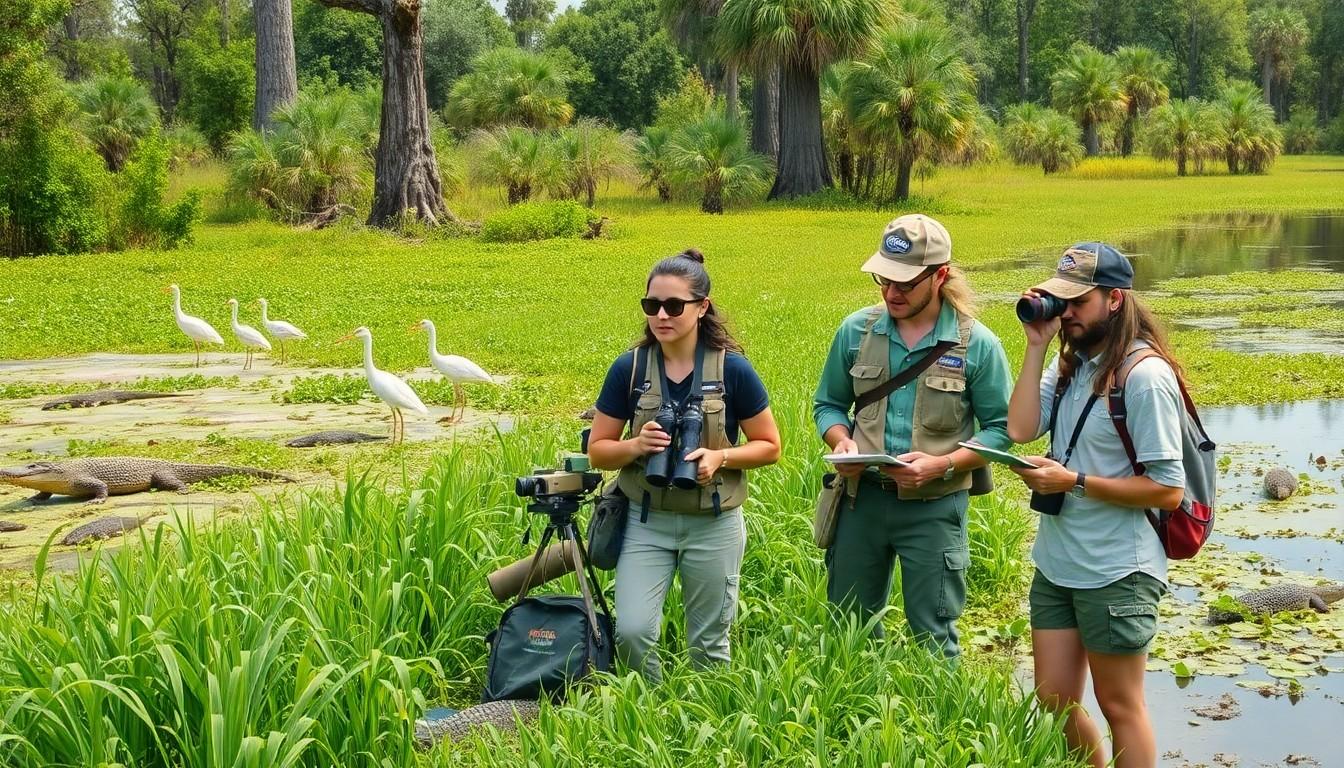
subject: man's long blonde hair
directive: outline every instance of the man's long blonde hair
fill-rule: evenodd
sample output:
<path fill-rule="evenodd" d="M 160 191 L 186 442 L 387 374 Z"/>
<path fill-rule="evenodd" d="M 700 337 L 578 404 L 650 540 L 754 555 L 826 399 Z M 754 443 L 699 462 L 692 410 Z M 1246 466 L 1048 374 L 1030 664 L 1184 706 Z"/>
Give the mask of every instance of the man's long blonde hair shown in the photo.
<path fill-rule="evenodd" d="M 958 268 L 949 264 L 946 277 L 939 289 L 940 301 L 950 303 L 959 314 L 965 317 L 974 318 L 979 310 L 974 293 L 964 272 Z"/>

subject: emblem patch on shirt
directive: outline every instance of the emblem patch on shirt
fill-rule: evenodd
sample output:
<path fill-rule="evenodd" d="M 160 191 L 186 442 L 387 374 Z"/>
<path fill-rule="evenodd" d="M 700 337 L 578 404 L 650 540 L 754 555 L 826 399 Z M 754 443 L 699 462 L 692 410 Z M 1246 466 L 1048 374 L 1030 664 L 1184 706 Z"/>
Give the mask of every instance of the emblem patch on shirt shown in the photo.
<path fill-rule="evenodd" d="M 959 370 L 964 367 L 964 360 L 963 358 L 948 354 L 940 357 L 936 362 L 937 365 L 942 367 Z"/>
<path fill-rule="evenodd" d="M 886 235 L 884 242 L 885 249 L 890 252 L 903 254 L 909 252 L 911 244 L 908 240 L 895 234 Z"/>

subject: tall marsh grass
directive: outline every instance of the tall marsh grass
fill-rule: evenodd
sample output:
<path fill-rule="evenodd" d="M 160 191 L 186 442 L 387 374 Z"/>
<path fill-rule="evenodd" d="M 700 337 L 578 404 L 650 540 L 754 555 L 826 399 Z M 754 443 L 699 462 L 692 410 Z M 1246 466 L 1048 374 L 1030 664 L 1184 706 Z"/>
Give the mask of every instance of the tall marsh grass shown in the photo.
<path fill-rule="evenodd" d="M 662 685 L 651 688 L 636 676 L 615 676 L 608 685 L 578 693 L 515 740 L 489 734 L 418 758 L 412 748 L 412 726 L 429 702 L 475 703 L 485 662 L 484 638 L 502 609 L 488 598 L 483 576 L 526 552 L 517 538 L 531 517 L 512 494 L 512 477 L 553 461 L 566 446 L 559 427 L 535 426 L 482 445 L 450 448 L 421 479 L 349 476 L 345 483 L 260 507 L 242 519 L 198 526 L 185 519 L 139 533 L 139 543 L 86 560 L 74 576 L 46 576 L 40 555 L 32 593 L 13 588 L 0 605 L 0 765 L 88 765 L 215 767 L 235 766 L 590 765 L 916 765 L 1065 765 L 1070 763 L 1056 722 L 1034 710 L 1008 676 L 972 659 L 958 670 L 899 639 L 870 642 L 866 628 L 834 621 L 825 602 L 820 553 L 811 546 L 806 511 L 817 475 L 807 458 L 761 473 L 748 509 L 749 539 L 733 665 L 701 675 L 686 668 L 680 611 L 671 611 L 665 637 L 671 670 Z M 1005 513 L 1006 499 L 974 505 L 972 591 L 982 605 L 1017 590 L 1026 519 Z M 802 408 L 782 419 L 798 438 Z"/>

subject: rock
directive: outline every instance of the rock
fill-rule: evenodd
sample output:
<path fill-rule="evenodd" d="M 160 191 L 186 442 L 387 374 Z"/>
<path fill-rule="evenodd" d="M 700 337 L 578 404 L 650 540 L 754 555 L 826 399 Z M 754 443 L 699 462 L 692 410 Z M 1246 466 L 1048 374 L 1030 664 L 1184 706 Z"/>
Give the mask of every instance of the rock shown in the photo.
<path fill-rule="evenodd" d="M 24 530 L 28 527 L 27 526 L 13 521 L 0 519 L 0 532 L 12 532 Z"/>
<path fill-rule="evenodd" d="M 1288 498 L 1298 490 L 1298 477 L 1285 467 L 1273 467 L 1264 474 L 1263 487 L 1265 495 L 1270 499 L 1281 500 Z"/>

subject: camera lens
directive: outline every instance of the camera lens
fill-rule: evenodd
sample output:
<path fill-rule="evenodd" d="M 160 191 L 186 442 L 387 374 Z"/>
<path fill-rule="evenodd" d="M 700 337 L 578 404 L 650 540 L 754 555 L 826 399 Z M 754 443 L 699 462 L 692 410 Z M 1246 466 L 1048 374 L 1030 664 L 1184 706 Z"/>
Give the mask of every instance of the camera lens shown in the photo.
<path fill-rule="evenodd" d="M 1016 315 L 1021 322 L 1026 323 L 1049 320 L 1061 316 L 1067 307 L 1067 302 L 1057 297 L 1048 294 L 1039 296 L 1027 296 L 1020 298 L 1016 305 Z"/>
<path fill-rule="evenodd" d="M 537 488 L 536 485 L 536 478 L 531 476 L 525 476 L 516 478 L 515 485 L 515 494 L 520 497 L 530 497 L 535 496 Z"/>

